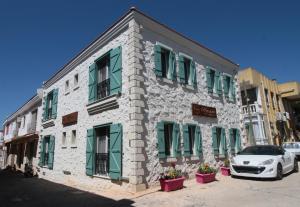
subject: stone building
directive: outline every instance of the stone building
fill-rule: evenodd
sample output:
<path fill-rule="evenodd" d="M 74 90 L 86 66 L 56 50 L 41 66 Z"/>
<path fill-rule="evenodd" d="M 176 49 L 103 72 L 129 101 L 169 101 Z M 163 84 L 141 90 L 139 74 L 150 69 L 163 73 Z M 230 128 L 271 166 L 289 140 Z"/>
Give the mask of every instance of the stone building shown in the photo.
<path fill-rule="evenodd" d="M 217 165 L 220 159 L 239 151 L 245 141 L 240 139 L 239 100 L 237 77 L 238 65 L 209 49 L 171 29 L 133 8 L 76 56 L 48 80 L 43 84 L 43 114 L 42 127 L 39 145 L 39 176 L 56 182 L 89 188 L 121 188 L 139 191 L 157 183 L 161 172 L 173 162 L 189 176 L 193 176 L 198 164 L 202 161 Z"/>
<path fill-rule="evenodd" d="M 24 171 L 26 164 L 33 166 L 37 166 L 37 161 L 36 157 L 40 126 L 41 126 L 41 116 L 42 110 L 41 106 L 42 102 L 41 98 L 42 94 L 40 89 L 38 93 L 16 111 L 7 118 L 3 124 L 4 128 L 4 142 L 6 151 L 5 162 L 5 166 L 10 166 L 18 170 Z"/>

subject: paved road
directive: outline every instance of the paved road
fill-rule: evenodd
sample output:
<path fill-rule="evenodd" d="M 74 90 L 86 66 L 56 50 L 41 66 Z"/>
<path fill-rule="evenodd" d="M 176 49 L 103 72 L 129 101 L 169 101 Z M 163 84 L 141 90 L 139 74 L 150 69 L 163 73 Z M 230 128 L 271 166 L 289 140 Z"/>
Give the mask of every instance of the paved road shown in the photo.
<path fill-rule="evenodd" d="M 219 175 L 217 177 L 218 181 L 207 184 L 198 184 L 193 180 L 185 181 L 185 188 L 181 190 L 167 193 L 159 191 L 159 188 L 153 188 L 143 193 L 135 194 L 126 194 L 122 197 L 119 192 L 102 192 L 98 195 L 35 178 L 24 178 L 21 174 L 1 171 L 0 174 L 0 207 L 61 207 L 86 207 L 126 206 L 157 207 L 161 206 L 176 207 L 231 207 L 255 207 L 300 207 L 300 173 L 287 175 L 282 181 L 235 179 Z"/>

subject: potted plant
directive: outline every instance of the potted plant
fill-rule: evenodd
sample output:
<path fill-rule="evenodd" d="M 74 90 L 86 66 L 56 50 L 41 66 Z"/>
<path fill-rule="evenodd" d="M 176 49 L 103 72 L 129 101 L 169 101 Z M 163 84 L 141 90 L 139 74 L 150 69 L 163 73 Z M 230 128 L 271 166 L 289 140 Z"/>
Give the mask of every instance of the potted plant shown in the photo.
<path fill-rule="evenodd" d="M 184 179 L 185 179 L 182 175 L 182 174 L 181 170 L 179 170 L 175 169 L 175 164 L 172 164 L 170 168 L 164 173 L 161 176 L 159 180 L 160 181 L 161 189 L 162 191 L 166 191 L 167 192 L 176 190 L 184 188 L 183 187 Z"/>
<path fill-rule="evenodd" d="M 211 182 L 215 180 L 215 176 L 217 171 L 215 168 L 210 166 L 210 165 L 206 163 L 207 164 L 201 164 L 198 169 L 196 173 L 196 181 L 199 183 L 206 183 Z"/>
<path fill-rule="evenodd" d="M 224 159 L 224 163 L 222 167 L 221 165 L 221 174 L 225 176 L 230 176 L 230 162 L 227 158 L 225 161 Z"/>

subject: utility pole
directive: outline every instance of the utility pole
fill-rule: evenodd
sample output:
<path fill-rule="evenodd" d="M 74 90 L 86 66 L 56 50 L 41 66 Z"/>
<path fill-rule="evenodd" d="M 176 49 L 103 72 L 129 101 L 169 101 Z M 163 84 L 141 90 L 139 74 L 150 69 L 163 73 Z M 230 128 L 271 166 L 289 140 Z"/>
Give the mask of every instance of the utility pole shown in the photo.
<path fill-rule="evenodd" d="M 256 145 L 255 137 L 254 136 L 253 129 L 252 116 L 250 107 L 249 100 L 246 88 L 245 89 L 245 84 L 243 84 L 245 93 L 246 102 L 247 106 L 247 110 L 249 119 L 249 128 L 248 143 L 251 147 L 252 146 Z"/>

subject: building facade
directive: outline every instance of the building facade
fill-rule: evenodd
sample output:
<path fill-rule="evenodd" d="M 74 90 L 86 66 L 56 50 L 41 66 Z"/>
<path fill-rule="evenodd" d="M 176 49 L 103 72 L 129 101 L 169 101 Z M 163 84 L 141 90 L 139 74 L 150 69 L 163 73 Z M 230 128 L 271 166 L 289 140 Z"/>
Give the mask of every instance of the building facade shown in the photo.
<path fill-rule="evenodd" d="M 289 82 L 285 83 L 279 84 L 279 89 L 282 99 L 284 108 L 287 113 L 289 124 L 292 130 L 291 133 L 291 139 L 285 140 L 288 141 L 299 141 L 300 139 L 300 83 L 298 82 Z"/>
<path fill-rule="evenodd" d="M 41 103 L 42 105 L 41 96 L 42 94 L 40 90 L 39 94 L 34 96 L 14 113 L 7 118 L 3 124 L 4 128 L 4 141 L 5 145 L 6 153 L 5 165 L 21 171 L 25 171 L 25 165 L 33 166 L 37 166 L 37 160 L 36 155 L 40 129 L 41 123 Z"/>
<path fill-rule="evenodd" d="M 88 189 L 117 188 L 121 187 L 135 192 L 157 184 L 160 174 L 174 162 L 187 176 L 193 176 L 199 163 L 206 162 L 216 165 L 224 158 L 239 151 L 246 142 L 240 138 L 239 105 L 240 98 L 237 77 L 238 65 L 163 25 L 135 9 L 131 10 L 60 70 L 43 85 L 43 111 L 38 152 L 39 156 L 39 177 L 53 181 Z"/>
<path fill-rule="evenodd" d="M 5 152 L 4 141 L 3 132 L 4 131 L 0 130 L 0 170 L 4 168 L 5 166 Z"/>
<path fill-rule="evenodd" d="M 252 68 L 248 68 L 239 72 L 239 82 L 241 90 L 242 104 L 242 117 L 245 129 L 245 135 L 248 140 L 252 137 L 255 139 L 256 144 L 280 144 L 284 140 L 290 137 L 289 123 L 287 122 L 288 116 L 283 106 L 281 94 L 276 80 L 272 80 L 256 70 Z"/>

